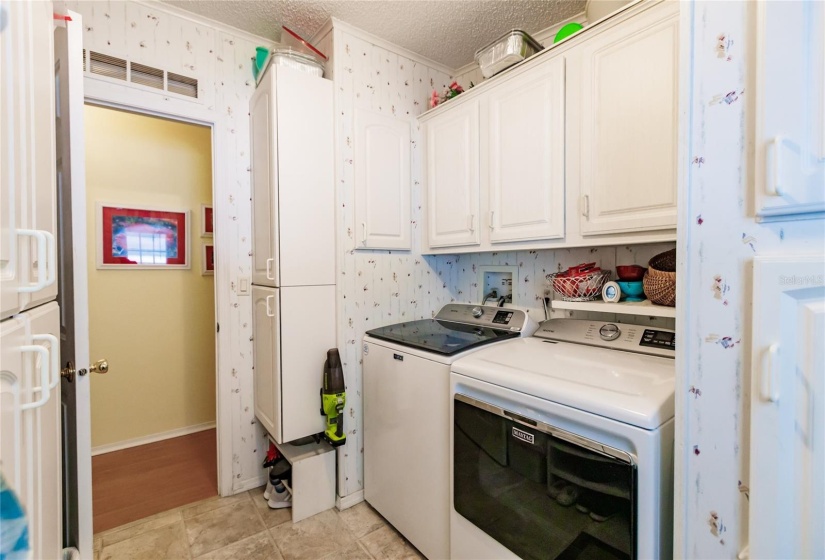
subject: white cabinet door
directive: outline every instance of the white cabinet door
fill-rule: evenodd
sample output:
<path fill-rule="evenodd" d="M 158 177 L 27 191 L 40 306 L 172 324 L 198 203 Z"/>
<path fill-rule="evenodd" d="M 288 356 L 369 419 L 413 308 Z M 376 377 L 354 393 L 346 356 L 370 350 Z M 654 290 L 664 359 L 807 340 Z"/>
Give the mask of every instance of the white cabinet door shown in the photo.
<path fill-rule="evenodd" d="M 0 331 L 3 343 L 0 349 L 3 364 L 0 373 L 0 458 L 4 476 L 22 503 L 27 514 L 29 541 L 33 558 L 59 558 L 62 546 L 61 530 L 62 504 L 61 479 L 61 441 L 59 349 L 59 308 L 55 302 L 3 321 Z"/>
<path fill-rule="evenodd" d="M 0 40 L 0 57 L 4 62 L 0 102 L 2 108 L 0 142 L 0 305 L 3 317 L 56 298 L 56 278 L 57 270 L 55 237 L 56 217 L 54 110 L 55 103 L 54 84 L 52 17 L 51 3 L 43 2 L 4 2 L 8 22 Z"/>
<path fill-rule="evenodd" d="M 580 46 L 581 67 L 579 124 L 580 128 L 580 192 L 581 233 L 586 235 L 676 228 L 677 152 L 679 28 L 678 2 L 664 2 L 624 22 L 590 38 Z"/>
<path fill-rule="evenodd" d="M 253 263 L 252 278 L 253 284 L 265 286 L 278 286 L 278 245 L 276 241 L 276 232 L 278 228 L 278 215 L 277 200 L 278 192 L 277 173 L 278 159 L 277 112 L 276 108 L 274 74 L 271 69 L 258 86 L 250 102 L 251 145 L 252 199 L 253 235 L 252 240 Z"/>
<path fill-rule="evenodd" d="M 410 178 L 410 125 L 409 121 L 359 109 L 355 112 L 355 144 L 354 148 L 356 249 L 411 249 Z"/>
<path fill-rule="evenodd" d="M 814 258 L 780 257 L 756 257 L 754 263 L 753 325 L 752 359 L 749 523 L 750 557 L 756 559 L 779 558 L 825 558 L 825 479 L 823 475 L 825 468 L 825 349 L 825 257 Z"/>
<path fill-rule="evenodd" d="M 491 242 L 543 239 L 554 239 L 564 237 L 564 214 L 565 180 L 564 167 L 565 109 L 564 86 L 565 63 L 563 57 L 557 57 L 521 75 L 507 80 L 489 92 L 486 98 L 486 120 L 482 122 L 482 133 L 488 144 L 482 149 L 489 166 L 488 174 L 490 205 L 489 225 Z"/>
<path fill-rule="evenodd" d="M 254 405 L 255 414 L 262 425 L 276 441 L 281 441 L 281 372 L 280 368 L 281 358 L 280 336 L 278 327 L 280 320 L 280 311 L 279 290 L 274 288 L 252 286 L 253 309 L 253 359 Z"/>
<path fill-rule="evenodd" d="M 479 129 L 479 102 L 474 100 L 432 118 L 426 125 L 426 174 L 428 241 L 429 247 L 444 247 L 479 244 L 480 240 Z"/>
<path fill-rule="evenodd" d="M 757 216 L 764 220 L 791 219 L 825 217 L 825 3 L 816 0 L 776 2 L 762 0 L 756 3 L 756 111 L 755 150 L 756 168 L 755 195 Z"/>

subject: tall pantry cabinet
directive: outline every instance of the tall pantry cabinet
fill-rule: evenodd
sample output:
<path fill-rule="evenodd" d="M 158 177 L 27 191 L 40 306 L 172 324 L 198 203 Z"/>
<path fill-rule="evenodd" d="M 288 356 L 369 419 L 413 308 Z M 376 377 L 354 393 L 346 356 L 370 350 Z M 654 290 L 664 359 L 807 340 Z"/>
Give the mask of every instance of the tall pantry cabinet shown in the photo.
<path fill-rule="evenodd" d="M 320 391 L 326 351 L 336 345 L 335 310 L 335 245 L 333 131 L 333 86 L 331 81 L 282 66 L 270 65 L 264 74 L 250 102 L 252 165 L 253 244 L 253 333 L 254 397 L 256 417 L 276 442 L 283 443 L 324 431 L 324 420 L 320 413 Z"/>
<path fill-rule="evenodd" d="M 56 215 L 55 122 L 55 69 L 53 43 L 53 11 L 51 2 L 2 2 L 0 6 L 5 24 L 0 32 L 0 182 L 0 470 L 27 513 L 30 558 L 59 558 L 62 546 L 60 345 L 58 340 L 60 312 L 57 302 Z M 11 528 L 14 522 L 6 518 L 4 531 Z"/>

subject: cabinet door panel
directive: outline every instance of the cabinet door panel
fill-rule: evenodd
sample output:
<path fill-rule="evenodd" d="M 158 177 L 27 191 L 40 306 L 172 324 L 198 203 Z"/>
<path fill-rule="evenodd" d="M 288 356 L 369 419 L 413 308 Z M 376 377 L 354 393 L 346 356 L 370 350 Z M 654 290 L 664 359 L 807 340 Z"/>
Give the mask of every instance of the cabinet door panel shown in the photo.
<path fill-rule="evenodd" d="M 666 2 L 594 37 L 582 45 L 581 120 L 581 230 L 583 234 L 595 234 L 676 228 L 678 99 L 678 4 Z"/>
<path fill-rule="evenodd" d="M 254 284 L 266 286 L 278 286 L 278 247 L 275 237 L 278 226 L 277 199 L 278 190 L 277 177 L 277 111 L 275 110 L 273 69 L 269 68 L 269 75 L 264 77 L 253 96 L 250 105 L 252 181 L 253 236 L 252 241 L 253 263 L 252 280 Z"/>
<path fill-rule="evenodd" d="M 254 324 L 253 355 L 254 403 L 256 416 L 263 426 L 276 441 L 281 442 L 281 409 L 280 404 L 282 396 L 280 378 L 280 340 L 278 327 L 280 319 L 279 289 L 252 286 Z"/>
<path fill-rule="evenodd" d="M 489 92 L 486 128 L 488 132 L 489 187 L 490 191 L 490 242 L 560 238 L 564 236 L 564 139 L 565 135 L 564 70 L 564 57 L 557 57 L 530 71 L 506 82 Z"/>
<path fill-rule="evenodd" d="M 764 0 L 756 3 L 757 18 L 756 105 L 756 213 L 762 220 L 793 219 L 825 216 L 825 3 L 813 0 L 805 1 L 769 2 Z M 795 29 L 793 34 L 783 33 L 788 29 Z"/>
<path fill-rule="evenodd" d="M 427 122 L 427 190 L 429 247 L 440 247 L 479 244 L 479 109 L 478 100 L 457 107 Z"/>
<path fill-rule="evenodd" d="M 364 110 L 357 110 L 355 116 L 355 153 L 356 225 L 356 248 L 371 249 L 411 249 L 410 186 L 410 122 Z"/>

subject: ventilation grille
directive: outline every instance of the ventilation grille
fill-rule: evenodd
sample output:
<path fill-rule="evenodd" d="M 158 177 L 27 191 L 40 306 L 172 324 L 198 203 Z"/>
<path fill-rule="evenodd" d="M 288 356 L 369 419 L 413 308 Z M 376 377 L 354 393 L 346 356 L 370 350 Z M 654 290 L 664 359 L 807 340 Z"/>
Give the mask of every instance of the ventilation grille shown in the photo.
<path fill-rule="evenodd" d="M 168 82 L 167 87 L 168 91 L 195 98 L 198 96 L 198 81 L 192 78 L 168 72 L 167 75 Z"/>
<path fill-rule="evenodd" d="M 96 52 L 89 51 L 87 64 L 87 51 L 83 49 L 83 67 L 84 71 L 114 79 L 125 81 L 149 87 L 192 98 L 198 98 L 198 79 L 181 75 Z"/>
<path fill-rule="evenodd" d="M 163 70 L 158 69 L 135 63 L 131 63 L 131 82 L 140 84 L 157 89 L 164 89 L 164 74 Z"/>

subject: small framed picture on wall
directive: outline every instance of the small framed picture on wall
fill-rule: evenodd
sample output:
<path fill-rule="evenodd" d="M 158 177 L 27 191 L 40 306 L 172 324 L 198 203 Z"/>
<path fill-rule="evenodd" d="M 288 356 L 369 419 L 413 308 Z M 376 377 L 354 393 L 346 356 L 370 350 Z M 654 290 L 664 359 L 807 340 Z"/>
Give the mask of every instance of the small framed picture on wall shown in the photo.
<path fill-rule="evenodd" d="M 202 275 L 214 275 L 214 246 L 210 244 L 204 244 L 202 254 Z"/>
<path fill-rule="evenodd" d="M 201 237 L 213 237 L 214 229 L 213 212 L 213 208 L 211 205 L 201 204 Z"/>
<path fill-rule="evenodd" d="M 155 209 L 111 204 L 97 203 L 96 237 L 97 269 L 190 269 L 189 248 L 189 210 Z"/>

